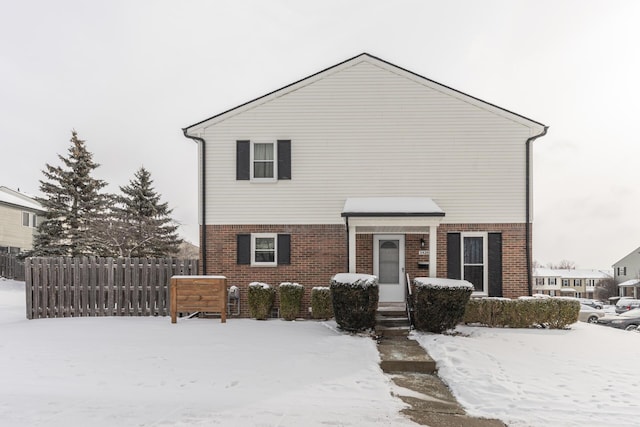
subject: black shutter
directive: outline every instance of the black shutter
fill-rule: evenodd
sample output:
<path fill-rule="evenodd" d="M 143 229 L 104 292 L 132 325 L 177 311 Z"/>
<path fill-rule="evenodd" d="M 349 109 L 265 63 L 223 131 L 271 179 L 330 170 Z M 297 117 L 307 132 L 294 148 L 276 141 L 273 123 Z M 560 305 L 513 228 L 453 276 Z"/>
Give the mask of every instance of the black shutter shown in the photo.
<path fill-rule="evenodd" d="M 277 152 L 278 160 L 278 180 L 291 180 L 291 140 L 278 140 Z"/>
<path fill-rule="evenodd" d="M 237 234 L 237 264 L 251 264 L 251 234 Z"/>
<path fill-rule="evenodd" d="M 503 297 L 502 286 L 502 237 L 501 233 L 488 233 L 488 296 L 493 297 Z"/>
<path fill-rule="evenodd" d="M 460 233 L 447 233 L 447 277 L 451 279 L 461 279 L 461 237 Z"/>
<path fill-rule="evenodd" d="M 250 141 L 237 141 L 236 164 L 236 180 L 250 180 Z"/>
<path fill-rule="evenodd" d="M 291 264 L 291 247 L 291 234 L 278 234 L 277 239 L 277 265 L 287 265 Z"/>

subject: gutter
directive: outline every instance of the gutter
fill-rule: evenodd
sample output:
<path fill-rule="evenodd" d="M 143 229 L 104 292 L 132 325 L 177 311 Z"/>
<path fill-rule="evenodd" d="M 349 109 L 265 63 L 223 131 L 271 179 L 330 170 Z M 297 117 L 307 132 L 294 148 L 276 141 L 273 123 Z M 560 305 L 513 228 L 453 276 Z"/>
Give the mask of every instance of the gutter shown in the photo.
<path fill-rule="evenodd" d="M 530 171 L 531 167 L 531 148 L 531 142 L 547 134 L 548 126 L 544 126 L 543 130 L 540 134 L 532 136 L 526 140 L 526 211 L 525 234 L 526 267 L 527 269 L 527 282 L 528 294 L 532 296 L 532 262 L 531 255 L 532 257 L 531 240 L 531 217 L 530 213 L 531 209 L 531 203 L 530 199 L 531 193 Z"/>
<path fill-rule="evenodd" d="M 206 156 L 205 145 L 205 140 L 199 137 L 188 135 L 187 132 L 188 128 L 182 128 L 185 137 L 201 143 L 201 183 L 201 204 L 202 226 L 200 237 L 200 244 L 202 256 L 202 274 L 207 275 L 207 257 L 206 244 L 207 240 L 206 225 L 206 196 L 205 163 Z"/>

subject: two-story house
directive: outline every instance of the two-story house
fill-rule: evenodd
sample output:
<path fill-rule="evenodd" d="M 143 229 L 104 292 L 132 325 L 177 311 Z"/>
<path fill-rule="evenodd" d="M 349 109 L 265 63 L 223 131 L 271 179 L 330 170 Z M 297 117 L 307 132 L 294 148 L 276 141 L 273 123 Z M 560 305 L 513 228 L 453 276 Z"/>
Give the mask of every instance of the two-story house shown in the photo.
<path fill-rule="evenodd" d="M 611 275 L 604 271 L 592 269 L 561 269 L 535 268 L 534 273 L 533 293 L 540 293 L 552 296 L 568 296 L 580 298 L 595 298 L 595 291 L 600 281 L 607 279 L 611 279 Z"/>
<path fill-rule="evenodd" d="M 33 241 L 39 219 L 45 212 L 43 208 L 36 200 L 29 196 L 18 191 L 10 189 L 0 185 L 0 253 L 5 253 L 16 254 L 33 248 Z"/>
<path fill-rule="evenodd" d="M 199 143 L 199 205 L 203 273 L 224 275 L 244 292 L 250 282 L 261 281 L 275 285 L 285 281 L 296 281 L 307 287 L 307 298 L 312 286 L 327 286 L 333 274 L 346 271 L 378 275 L 381 302 L 405 300 L 405 275 L 466 279 L 475 285 L 476 295 L 515 297 L 531 294 L 531 142 L 547 133 L 545 125 L 436 82 L 371 55 L 364 53 L 272 92 L 182 129 L 185 136 Z"/>
<path fill-rule="evenodd" d="M 614 272 L 614 281 L 618 284 L 620 296 L 630 296 L 634 298 L 640 298 L 640 247 L 632 251 L 617 262 L 613 264 Z"/>

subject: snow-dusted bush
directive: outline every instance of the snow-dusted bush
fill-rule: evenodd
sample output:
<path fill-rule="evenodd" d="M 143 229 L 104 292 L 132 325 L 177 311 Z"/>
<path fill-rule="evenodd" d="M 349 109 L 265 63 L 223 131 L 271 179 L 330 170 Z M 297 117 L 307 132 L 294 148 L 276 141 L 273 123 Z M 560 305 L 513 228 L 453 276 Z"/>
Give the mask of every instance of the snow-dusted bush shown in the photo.
<path fill-rule="evenodd" d="M 302 300 L 304 293 L 304 287 L 297 283 L 284 282 L 279 285 L 280 305 L 280 316 L 286 320 L 294 320 L 299 315 Z"/>
<path fill-rule="evenodd" d="M 333 311 L 331 295 L 331 291 L 329 287 L 313 287 L 311 293 L 311 299 L 312 317 L 316 319 L 328 319 L 333 317 Z"/>
<path fill-rule="evenodd" d="M 466 306 L 473 291 L 473 285 L 467 281 L 461 280 L 420 277 L 414 279 L 413 283 L 415 288 L 414 297 L 414 322 L 417 330 L 441 333 L 454 327 L 463 320 Z"/>
<path fill-rule="evenodd" d="M 374 328 L 379 295 L 378 280 L 376 276 L 362 274 L 340 273 L 334 276 L 331 280 L 330 287 L 333 309 L 336 322 L 340 328 L 350 331 L 360 331 Z"/>
<path fill-rule="evenodd" d="M 477 323 L 492 327 L 525 328 L 542 325 L 554 329 L 563 329 L 573 323 L 577 322 L 580 306 L 579 301 L 556 298 L 540 299 L 536 298 L 512 300 L 503 298 L 484 298 L 470 300 L 466 308 L 464 323 Z"/>
<path fill-rule="evenodd" d="M 276 290 L 265 283 L 255 282 L 249 283 L 248 300 L 250 316 L 255 318 L 258 320 L 266 320 L 270 315 L 275 299 Z"/>

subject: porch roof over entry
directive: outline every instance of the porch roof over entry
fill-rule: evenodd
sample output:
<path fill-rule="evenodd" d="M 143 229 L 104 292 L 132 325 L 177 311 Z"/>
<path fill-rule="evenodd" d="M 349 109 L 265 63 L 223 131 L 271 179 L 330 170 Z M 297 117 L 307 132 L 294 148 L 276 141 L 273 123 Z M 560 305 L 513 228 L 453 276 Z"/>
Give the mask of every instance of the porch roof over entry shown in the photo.
<path fill-rule="evenodd" d="M 445 212 L 430 198 L 424 197 L 368 197 L 364 198 L 347 198 L 344 205 L 341 215 L 343 217 L 441 217 L 445 216 Z"/>

